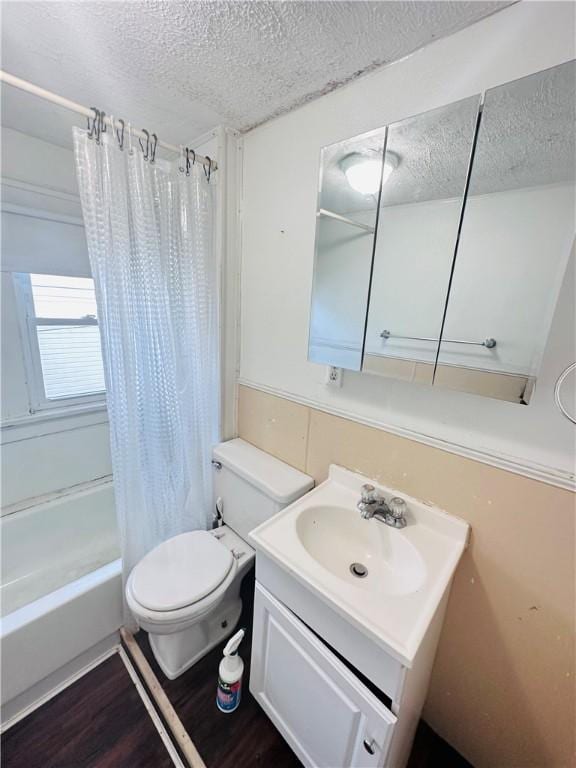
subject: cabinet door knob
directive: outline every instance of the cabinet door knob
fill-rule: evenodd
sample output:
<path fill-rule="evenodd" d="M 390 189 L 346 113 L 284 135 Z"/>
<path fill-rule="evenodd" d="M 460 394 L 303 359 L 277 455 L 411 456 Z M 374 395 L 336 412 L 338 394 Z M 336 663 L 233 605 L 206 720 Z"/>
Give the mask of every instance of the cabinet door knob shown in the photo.
<path fill-rule="evenodd" d="M 363 741 L 363 745 L 365 749 L 370 755 L 374 755 L 375 753 L 375 747 L 376 745 L 374 739 L 366 739 Z"/>

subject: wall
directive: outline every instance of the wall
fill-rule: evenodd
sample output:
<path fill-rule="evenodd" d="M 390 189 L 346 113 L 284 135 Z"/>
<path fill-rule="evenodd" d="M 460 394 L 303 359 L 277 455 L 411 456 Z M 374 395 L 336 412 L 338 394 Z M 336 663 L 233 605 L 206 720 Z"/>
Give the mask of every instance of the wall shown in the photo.
<path fill-rule="evenodd" d="M 31 413 L 21 338 L 11 271 L 32 271 L 83 276 L 90 274 L 75 176 L 72 151 L 46 143 L 13 130 L 2 129 L 2 271 L 1 275 L 2 377 L 2 505 L 4 514 L 29 508 L 48 499 L 61 499 L 61 504 L 69 504 L 75 493 L 80 493 L 97 481 L 111 476 L 107 412 L 105 407 L 68 409 Z M 110 493 L 103 485 L 102 493 Z"/>
<path fill-rule="evenodd" d="M 568 768 L 572 763 L 574 740 L 574 610 L 575 598 L 574 541 L 574 502 L 570 492 L 437 449 L 243 386 L 239 387 L 239 436 L 314 477 L 317 483 L 325 480 L 330 463 L 337 463 L 415 497 L 428 501 L 467 520 L 472 526 L 471 542 L 457 570 L 423 717 L 477 768 Z"/>
<path fill-rule="evenodd" d="M 395 334 L 439 338 L 461 208 L 460 199 L 430 201 L 382 207 L 380 214 L 375 252 L 370 307 L 366 332 L 366 352 L 370 354 L 385 354 L 434 363 L 437 344 L 391 338 L 385 341 L 379 337 L 384 328 Z"/>
<path fill-rule="evenodd" d="M 373 235 L 333 219 L 319 218 L 317 226 L 314 284 L 310 320 L 310 357 L 316 361 L 359 371 L 361 364 L 373 245 Z"/>
<path fill-rule="evenodd" d="M 552 394 L 556 377 L 574 358 L 574 272 L 566 279 L 555 315 L 537 389 L 529 407 L 346 371 L 342 389 L 326 387 L 324 367 L 307 362 L 308 322 L 313 263 L 316 195 L 320 147 L 574 58 L 574 5 L 532 2 L 516 4 L 479 23 L 247 134 L 244 141 L 241 349 L 239 435 L 322 480 L 331 460 L 361 471 L 406 492 L 431 501 L 472 522 L 472 542 L 457 574 L 424 715 L 431 725 L 479 768 L 551 768 L 573 764 L 574 503 L 568 488 L 573 487 L 574 435 L 572 426 L 555 410 Z"/>
<path fill-rule="evenodd" d="M 281 395 L 450 450 L 463 451 L 473 457 L 569 487 L 574 473 L 574 441 L 572 428 L 553 405 L 553 384 L 564 367 L 574 359 L 574 322 L 565 324 L 551 337 L 535 393 L 528 407 L 417 384 L 409 385 L 376 376 L 346 372 L 342 389 L 327 388 L 324 367 L 307 362 L 308 325 L 313 263 L 317 185 L 320 147 L 407 116 L 446 104 L 510 80 L 557 64 L 574 57 L 574 6 L 565 2 L 516 4 L 448 38 L 440 40 L 404 60 L 380 70 L 247 134 L 244 143 L 241 352 L 240 382 Z M 573 314 L 573 309 L 559 307 L 559 314 Z"/>
<path fill-rule="evenodd" d="M 576 232 L 574 186 L 565 184 L 518 189 L 469 198 L 467 205 L 446 319 L 445 333 L 447 337 L 480 338 L 495 337 L 499 343 L 491 355 L 486 356 L 481 348 L 453 351 L 454 345 L 442 344 L 440 360 L 446 363 L 456 362 L 515 373 L 536 374 L 543 355 L 558 294 Z M 481 303 L 474 300 L 477 295 L 483 296 Z"/>
<path fill-rule="evenodd" d="M 574 235 L 574 190 L 570 185 L 556 185 L 512 190 L 469 198 L 446 319 L 445 337 L 478 340 L 495 337 L 498 345 L 495 349 L 442 344 L 440 362 L 529 375 L 537 372 L 533 365 L 540 362 L 542 348 L 546 342 L 559 288 Z M 385 342 L 378 336 L 384 327 L 405 335 L 437 337 L 440 330 L 458 223 L 460 201 L 435 200 L 417 204 L 390 206 L 381 211 L 372 284 L 372 297 L 366 337 L 366 351 L 433 362 L 436 354 L 436 344 L 391 339 Z M 473 297 L 481 295 L 483 300 L 477 303 Z M 515 226 L 513 239 L 508 233 Z"/>

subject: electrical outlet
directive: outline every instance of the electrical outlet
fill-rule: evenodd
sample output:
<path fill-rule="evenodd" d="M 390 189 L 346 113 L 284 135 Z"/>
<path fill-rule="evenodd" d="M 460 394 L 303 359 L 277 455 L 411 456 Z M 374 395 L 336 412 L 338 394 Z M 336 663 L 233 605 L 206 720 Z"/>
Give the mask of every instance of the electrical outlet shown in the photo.
<path fill-rule="evenodd" d="M 327 369 L 326 380 L 326 384 L 331 387 L 335 388 L 339 388 L 342 386 L 343 374 L 343 369 L 335 366 L 329 366 Z"/>

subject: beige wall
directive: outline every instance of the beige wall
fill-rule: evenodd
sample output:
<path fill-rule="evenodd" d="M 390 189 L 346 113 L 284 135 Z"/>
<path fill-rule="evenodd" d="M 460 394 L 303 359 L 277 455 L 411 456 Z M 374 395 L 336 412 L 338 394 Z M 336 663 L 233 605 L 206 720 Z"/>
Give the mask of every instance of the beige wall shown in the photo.
<path fill-rule="evenodd" d="M 428 723 L 478 768 L 549 768 L 574 765 L 574 706 L 575 514 L 574 496 L 570 492 L 274 396 L 243 386 L 239 387 L 239 433 L 242 438 L 322 481 L 330 463 L 337 463 L 465 518 L 472 526 L 471 542 L 455 578 L 424 715 Z"/>
<path fill-rule="evenodd" d="M 533 387 L 529 377 L 463 366 L 439 364 L 434 378 L 435 363 L 364 353 L 362 371 L 406 381 L 430 384 L 458 391 L 462 391 L 517 403 L 530 400 L 530 392 Z"/>

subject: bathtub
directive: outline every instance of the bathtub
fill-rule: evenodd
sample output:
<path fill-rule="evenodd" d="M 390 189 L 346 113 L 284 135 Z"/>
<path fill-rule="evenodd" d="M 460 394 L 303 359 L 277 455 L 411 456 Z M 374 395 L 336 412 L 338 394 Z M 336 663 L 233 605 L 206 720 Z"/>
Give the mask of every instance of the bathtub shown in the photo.
<path fill-rule="evenodd" d="M 0 591 L 2 614 L 0 636 L 2 651 L 2 679 L 1 683 L 2 727 L 7 727 L 108 653 L 118 640 L 118 630 L 122 623 L 122 578 L 112 484 L 105 482 L 5 516 L 0 521 L 2 572 Z"/>

